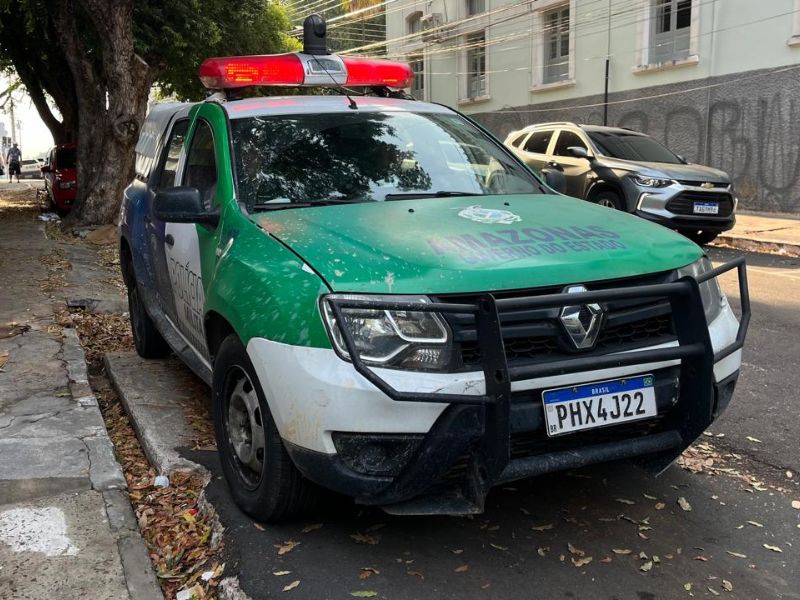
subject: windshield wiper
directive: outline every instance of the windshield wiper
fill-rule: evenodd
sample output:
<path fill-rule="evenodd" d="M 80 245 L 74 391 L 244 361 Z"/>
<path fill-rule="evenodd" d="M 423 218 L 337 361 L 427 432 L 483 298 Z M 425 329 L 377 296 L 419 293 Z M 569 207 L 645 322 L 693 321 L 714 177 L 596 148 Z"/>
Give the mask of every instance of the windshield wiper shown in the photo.
<path fill-rule="evenodd" d="M 329 199 L 321 200 L 310 202 L 295 202 L 265 203 L 256 203 L 250 206 L 250 211 L 273 211 L 320 206 L 324 206 L 356 203 L 358 201 L 331 198 Z"/>
<path fill-rule="evenodd" d="M 475 192 L 453 191 L 441 190 L 434 192 L 411 192 L 391 193 L 386 195 L 384 199 L 386 201 L 408 199 L 437 198 L 469 196 L 481 196 L 485 194 Z"/>

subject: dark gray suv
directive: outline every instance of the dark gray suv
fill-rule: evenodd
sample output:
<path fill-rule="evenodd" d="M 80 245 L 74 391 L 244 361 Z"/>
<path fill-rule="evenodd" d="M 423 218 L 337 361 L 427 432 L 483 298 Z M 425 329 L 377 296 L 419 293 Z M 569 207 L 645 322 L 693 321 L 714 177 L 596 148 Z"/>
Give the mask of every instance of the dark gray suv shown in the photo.
<path fill-rule="evenodd" d="M 737 201 L 730 178 L 724 171 L 689 163 L 647 135 L 622 128 L 582 125 L 566 122 L 533 125 L 509 134 L 504 143 L 529 165 L 546 176 L 549 183 L 564 181 L 559 191 L 568 195 L 629 212 L 679 231 L 700 244 L 706 244 L 716 238 L 718 234 L 734 227 Z"/>

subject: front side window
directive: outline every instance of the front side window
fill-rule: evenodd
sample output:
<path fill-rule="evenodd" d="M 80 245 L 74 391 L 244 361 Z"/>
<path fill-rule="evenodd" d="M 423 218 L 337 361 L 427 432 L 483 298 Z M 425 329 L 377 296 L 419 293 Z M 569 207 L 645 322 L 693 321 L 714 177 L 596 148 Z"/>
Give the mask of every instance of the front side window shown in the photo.
<path fill-rule="evenodd" d="M 526 142 L 523 149 L 527 152 L 542 154 L 546 153 L 551 139 L 554 132 L 551 130 L 547 131 L 540 131 L 534 132 Z"/>
<path fill-rule="evenodd" d="M 569 75 L 569 23 L 570 15 L 569 7 L 567 6 L 544 13 L 544 25 L 545 29 L 544 42 L 544 67 L 542 84 L 554 83 L 568 79 Z"/>
<path fill-rule="evenodd" d="M 170 140 L 167 148 L 163 166 L 158 185 L 159 189 L 169 188 L 174 186 L 178 164 L 185 137 L 188 129 L 189 122 L 188 118 L 175 123 L 170 136 Z"/>
<path fill-rule="evenodd" d="M 629 134 L 598 132 L 590 132 L 588 135 L 601 154 L 611 157 L 626 160 L 644 162 L 655 162 L 677 164 L 682 162 L 677 156 L 664 146 L 647 136 L 633 133 Z"/>
<path fill-rule="evenodd" d="M 198 122 L 191 140 L 184 170 L 183 185 L 198 189 L 205 208 L 209 209 L 216 191 L 217 173 L 213 133 L 210 125 L 202 120 Z"/>
<path fill-rule="evenodd" d="M 466 37 L 467 50 L 466 54 L 467 72 L 467 98 L 472 99 L 478 98 L 486 96 L 486 59 L 485 36 L 484 32 L 474 33 Z"/>
<path fill-rule="evenodd" d="M 332 113 L 253 117 L 231 120 L 239 196 L 249 211 L 290 208 L 294 205 L 332 204 L 383 201 L 413 197 L 430 197 L 453 195 L 520 194 L 543 193 L 542 187 L 529 171 L 476 127 L 458 115 L 399 112 L 376 112 L 360 111 L 354 114 Z"/>
<path fill-rule="evenodd" d="M 650 63 L 657 63 L 684 59 L 689 56 L 690 48 L 690 39 L 692 0 L 651 0 L 651 30 L 652 40 L 650 50 Z"/>
<path fill-rule="evenodd" d="M 559 135 L 554 148 L 553 154 L 557 156 L 572 156 L 568 151 L 568 147 L 580 147 L 587 149 L 585 144 L 582 140 L 579 135 L 571 131 L 562 130 Z"/>

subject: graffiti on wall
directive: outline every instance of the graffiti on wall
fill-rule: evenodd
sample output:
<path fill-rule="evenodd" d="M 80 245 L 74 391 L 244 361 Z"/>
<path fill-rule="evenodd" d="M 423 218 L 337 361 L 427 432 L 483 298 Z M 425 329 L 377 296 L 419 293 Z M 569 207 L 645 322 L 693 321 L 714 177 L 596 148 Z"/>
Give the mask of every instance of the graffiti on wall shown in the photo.
<path fill-rule="evenodd" d="M 706 91 L 694 91 L 641 102 L 634 101 L 635 93 L 613 94 L 611 100 L 620 100 L 630 96 L 633 101 L 609 106 L 609 124 L 648 133 L 691 162 L 701 163 L 724 170 L 732 177 L 743 209 L 800 213 L 800 77 L 788 74 L 766 78 L 755 78 L 743 85 L 719 86 L 710 93 Z M 486 113 L 475 116 L 502 138 L 512 131 L 536 122 L 567 121 L 588 124 L 602 124 L 603 114 L 598 108 L 567 110 L 555 106 L 546 112 L 525 112 L 528 108 L 540 110 L 542 105 L 505 110 L 501 113 Z M 567 102 L 575 105 L 596 103 L 597 97 L 574 99 Z M 659 87 L 657 92 L 689 86 L 685 83 Z"/>

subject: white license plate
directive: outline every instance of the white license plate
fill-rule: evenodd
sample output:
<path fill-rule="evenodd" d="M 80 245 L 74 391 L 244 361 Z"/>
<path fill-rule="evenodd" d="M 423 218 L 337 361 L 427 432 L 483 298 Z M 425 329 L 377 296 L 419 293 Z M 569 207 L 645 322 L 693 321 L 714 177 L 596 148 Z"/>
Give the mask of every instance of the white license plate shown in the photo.
<path fill-rule="evenodd" d="M 693 212 L 696 214 L 715 214 L 715 215 L 719 213 L 719 204 L 715 202 L 695 202 L 693 206 Z"/>
<path fill-rule="evenodd" d="M 612 425 L 654 417 L 657 413 L 653 375 L 634 376 L 634 377 L 567 387 L 544 391 L 543 396 L 547 434 L 552 437 L 577 431 Z"/>

